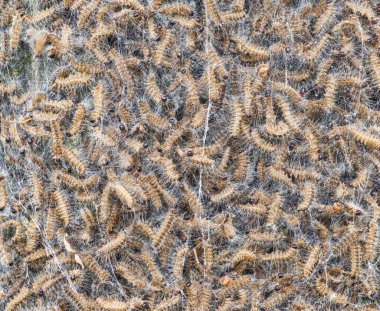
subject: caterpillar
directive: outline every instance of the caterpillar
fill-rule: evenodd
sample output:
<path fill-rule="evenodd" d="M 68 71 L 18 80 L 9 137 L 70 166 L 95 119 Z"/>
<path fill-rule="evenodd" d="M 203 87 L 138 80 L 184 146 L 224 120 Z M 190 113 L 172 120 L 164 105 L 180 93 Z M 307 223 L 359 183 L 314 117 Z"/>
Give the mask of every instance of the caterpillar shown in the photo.
<path fill-rule="evenodd" d="M 142 276 L 138 274 L 136 276 L 136 271 L 135 269 L 131 269 L 130 266 L 124 265 L 126 264 L 120 264 L 120 263 L 116 265 L 115 270 L 116 274 L 120 276 L 126 280 L 135 287 L 140 289 L 145 288 L 147 284 L 146 280 Z"/>
<path fill-rule="evenodd" d="M 54 90 L 61 91 L 82 87 L 90 83 L 92 78 L 92 75 L 83 73 L 76 73 L 64 78 L 59 78 L 55 80 L 52 86 L 53 91 Z"/>
<path fill-rule="evenodd" d="M 273 253 L 267 254 L 260 254 L 258 257 L 258 261 L 262 261 L 263 262 L 267 261 L 274 262 L 284 262 L 294 260 L 298 254 L 296 249 L 292 247 L 287 250 L 283 251 L 274 251 Z"/>
<path fill-rule="evenodd" d="M 104 270 L 96 260 L 89 254 L 85 253 L 81 253 L 80 255 L 80 259 L 81 259 L 86 268 L 96 275 L 98 279 L 102 281 L 106 281 L 111 279 L 111 277 L 108 272 Z"/>
<path fill-rule="evenodd" d="M 180 301 L 180 296 L 178 293 L 177 295 L 173 295 L 172 297 L 165 299 L 162 300 L 159 304 L 159 305 L 154 308 L 154 311 L 161 311 L 165 310 L 169 308 L 171 308 L 178 304 Z"/>
<path fill-rule="evenodd" d="M 92 0 L 81 9 L 79 14 L 78 21 L 78 27 L 79 29 L 83 29 L 86 26 L 87 22 L 91 15 L 96 9 L 99 6 L 100 0 Z"/>
<path fill-rule="evenodd" d="M 105 107 L 104 98 L 104 89 L 103 84 L 100 80 L 92 91 L 93 99 L 93 104 L 94 108 L 89 117 L 91 122 L 93 122 L 97 121 L 103 117 Z"/>
<path fill-rule="evenodd" d="M 8 200 L 8 195 L 6 187 L 6 183 L 4 175 L 0 175 L 0 210 L 2 210 L 7 206 Z"/>
<path fill-rule="evenodd" d="M 158 285 L 163 281 L 163 277 L 160 271 L 156 265 L 151 255 L 148 250 L 144 249 L 143 251 L 142 249 L 142 259 L 147 267 L 151 275 L 153 280 L 153 284 Z"/>
<path fill-rule="evenodd" d="M 268 153 L 272 153 L 276 148 L 276 146 L 262 138 L 258 132 L 257 130 L 252 130 L 251 135 L 251 140 L 254 145 L 258 148 L 264 152 Z"/>
<path fill-rule="evenodd" d="M 30 295 L 31 294 L 30 289 L 26 287 L 22 287 L 16 296 L 12 298 L 12 300 L 7 303 L 5 307 L 5 311 L 11 311 L 16 310 L 18 306 L 24 302 Z"/>
<path fill-rule="evenodd" d="M 221 18 L 218 11 L 216 4 L 214 0 L 207 0 L 204 2 L 206 13 L 207 11 L 207 15 L 211 22 L 215 24 L 221 24 Z"/>
<path fill-rule="evenodd" d="M 195 194 L 188 186 L 184 184 L 184 185 L 180 187 L 180 189 L 183 194 L 188 202 L 190 208 L 193 212 L 196 217 L 199 215 L 202 215 L 204 212 L 204 208 L 202 204 L 199 200 Z"/>
<path fill-rule="evenodd" d="M 164 58 L 165 52 L 165 51 L 168 47 L 171 41 L 172 40 L 170 31 L 169 30 L 165 30 L 162 34 L 161 39 L 158 44 L 155 51 L 154 52 L 153 59 L 154 63 L 158 66 L 162 64 Z"/>
<path fill-rule="evenodd" d="M 304 196 L 302 201 L 297 208 L 299 211 L 303 211 L 308 210 L 314 199 L 315 193 L 315 185 L 312 183 L 306 183 L 304 187 Z"/>
<path fill-rule="evenodd" d="M 325 280 L 323 280 L 323 276 L 320 276 L 316 278 L 315 282 L 315 286 L 316 290 L 320 295 L 325 296 L 329 299 L 332 303 L 342 305 L 346 305 L 349 301 L 348 297 L 344 296 L 344 295 L 334 292 L 332 289 L 327 286 Z"/>
<path fill-rule="evenodd" d="M 164 96 L 161 91 L 158 87 L 156 81 L 155 75 L 154 74 L 150 74 L 147 78 L 146 87 L 146 95 L 150 97 L 151 99 L 157 103 L 160 103 L 164 97 Z"/>
<path fill-rule="evenodd" d="M 109 310 L 116 310 L 114 311 L 121 310 L 126 310 L 129 308 L 127 303 L 122 301 L 111 299 L 103 297 L 98 297 L 96 298 L 96 302 L 102 309 Z"/>
<path fill-rule="evenodd" d="M 119 183 L 114 183 L 110 185 L 111 194 L 112 193 L 114 193 L 128 208 L 132 208 L 134 204 L 135 201 L 132 195 Z"/>
<path fill-rule="evenodd" d="M 168 234 L 169 234 L 170 230 L 173 225 L 175 220 L 175 216 L 174 211 L 173 209 L 169 209 L 167 213 L 163 222 L 153 238 L 152 243 L 155 248 L 160 249 L 163 245 L 165 243 L 165 239 Z"/>
<path fill-rule="evenodd" d="M 85 109 L 83 105 L 78 105 L 78 106 L 71 121 L 71 123 L 69 129 L 68 128 L 67 133 L 69 136 L 73 136 L 79 133 L 81 129 L 83 122 L 85 118 L 85 113 L 86 113 Z"/>
<path fill-rule="evenodd" d="M 117 249 L 121 247 L 126 240 L 127 237 L 125 232 L 122 230 L 114 237 L 108 242 L 102 246 L 98 249 L 98 252 L 100 255 L 109 254 L 113 252 Z"/>
<path fill-rule="evenodd" d="M 11 49 L 17 49 L 19 45 L 21 32 L 22 30 L 22 19 L 21 17 L 16 15 L 17 16 L 14 16 L 12 24 L 12 30 L 10 40 L 10 45 Z"/>
<path fill-rule="evenodd" d="M 262 307 L 266 309 L 270 309 L 277 305 L 281 304 L 284 301 L 294 294 L 296 290 L 296 287 L 293 285 L 291 285 L 279 291 L 280 292 L 275 293 L 269 297 L 262 303 Z"/>
<path fill-rule="evenodd" d="M 214 203 L 218 203 L 228 199 L 229 198 L 234 195 L 235 191 L 235 186 L 232 184 L 228 185 L 223 189 L 223 190 L 218 193 L 211 195 L 211 201 Z"/>
<path fill-rule="evenodd" d="M 247 57 L 252 61 L 266 61 L 269 57 L 269 56 L 268 52 L 261 48 L 251 43 L 249 43 L 238 37 L 236 37 L 232 39 L 236 44 L 239 51 L 243 53 L 245 57 Z"/>
<path fill-rule="evenodd" d="M 63 194 L 60 191 L 56 190 L 51 193 L 51 198 L 55 201 L 56 207 L 57 212 L 64 225 L 64 226 L 68 226 L 71 222 L 72 217 L 69 205 L 66 199 Z"/>
<path fill-rule="evenodd" d="M 319 259 L 319 257 L 321 253 L 321 249 L 319 245 L 315 245 L 310 252 L 310 253 L 306 262 L 303 268 L 303 274 L 305 278 L 309 278 L 313 270 Z"/>
<path fill-rule="evenodd" d="M 75 154 L 70 150 L 64 147 L 62 147 L 62 155 L 65 160 L 81 175 L 83 175 L 85 172 L 86 168 L 85 166 Z"/>
<path fill-rule="evenodd" d="M 360 131 L 355 129 L 352 129 L 348 131 L 357 141 L 361 143 L 365 146 L 369 148 L 376 149 L 380 148 L 380 140 L 372 136 L 367 133 L 364 133 Z"/>
<path fill-rule="evenodd" d="M 272 165 L 270 165 L 267 169 L 267 171 L 270 177 L 277 181 L 286 185 L 291 188 L 293 185 L 291 178 L 281 169 Z"/>
<path fill-rule="evenodd" d="M 52 147 L 51 147 L 54 160 L 55 159 L 60 159 L 62 155 L 62 151 L 63 147 L 62 137 L 59 122 L 57 121 L 53 121 L 55 122 L 51 122 L 52 138 Z"/>
<path fill-rule="evenodd" d="M 182 274 L 186 259 L 186 255 L 189 253 L 189 249 L 187 246 L 183 246 L 179 248 L 176 254 L 172 270 L 173 275 L 177 281 L 181 283 L 183 278 L 182 275 Z"/>
<path fill-rule="evenodd" d="M 279 97 L 278 97 L 276 102 L 280 108 L 282 113 L 282 115 L 285 121 L 289 126 L 292 129 L 296 131 L 298 131 L 300 124 L 298 117 L 294 116 L 287 102 L 281 98 Z"/>

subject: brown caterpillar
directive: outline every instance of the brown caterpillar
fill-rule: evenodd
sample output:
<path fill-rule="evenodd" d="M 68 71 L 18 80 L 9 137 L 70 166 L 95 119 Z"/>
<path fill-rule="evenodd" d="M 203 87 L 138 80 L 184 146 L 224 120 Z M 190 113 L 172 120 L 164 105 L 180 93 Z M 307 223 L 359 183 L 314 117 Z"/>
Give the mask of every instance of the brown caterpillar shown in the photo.
<path fill-rule="evenodd" d="M 303 211 L 308 209 L 312 203 L 314 199 L 315 193 L 315 185 L 312 183 L 306 183 L 304 187 L 304 196 L 302 201 L 298 207 L 296 208 L 300 211 Z"/>
<path fill-rule="evenodd" d="M 68 135 L 72 136 L 77 134 L 80 132 L 83 122 L 85 118 L 85 113 L 86 113 L 85 109 L 83 105 L 78 105 L 72 120 L 69 128 L 67 132 Z"/>
<path fill-rule="evenodd" d="M 329 299 L 332 303 L 342 305 L 346 305 L 349 301 L 348 297 L 345 296 L 341 294 L 335 292 L 330 288 L 326 285 L 326 281 L 324 279 L 323 281 L 323 276 L 319 276 L 316 280 L 315 282 L 315 286 L 316 290 L 320 295 L 325 296 Z"/>
<path fill-rule="evenodd" d="M 268 59 L 269 55 L 265 50 L 251 43 L 247 43 L 246 41 L 241 38 L 237 37 L 236 37 L 232 40 L 236 43 L 237 47 L 240 52 L 244 53 L 244 56 L 248 58 L 252 61 L 265 61 Z"/>
<path fill-rule="evenodd" d="M 5 307 L 5 311 L 11 311 L 16 310 L 17 307 L 21 304 L 28 298 L 31 293 L 29 288 L 25 287 L 22 287 L 16 296 L 12 298 L 12 300 L 7 303 Z"/>
<path fill-rule="evenodd" d="M 303 268 L 303 274 L 305 278 L 309 278 L 314 268 L 318 261 L 321 251 L 321 249 L 319 245 L 315 245 L 312 249 L 306 262 Z"/>
<path fill-rule="evenodd" d="M 0 177 L 0 210 L 2 210 L 7 206 L 8 200 L 8 196 L 6 188 L 6 183 L 5 178 L 2 174 Z"/>
<path fill-rule="evenodd" d="M 60 191 L 56 190 L 51 193 L 51 198 L 55 201 L 57 213 L 64 225 L 64 226 L 68 226 L 71 222 L 72 217 L 69 205 L 66 199 L 63 194 Z"/>
<path fill-rule="evenodd" d="M 121 246 L 125 241 L 127 237 L 125 232 L 122 230 L 114 237 L 108 242 L 102 246 L 98 249 L 98 253 L 102 255 L 111 253 L 112 252 L 121 247 Z"/>

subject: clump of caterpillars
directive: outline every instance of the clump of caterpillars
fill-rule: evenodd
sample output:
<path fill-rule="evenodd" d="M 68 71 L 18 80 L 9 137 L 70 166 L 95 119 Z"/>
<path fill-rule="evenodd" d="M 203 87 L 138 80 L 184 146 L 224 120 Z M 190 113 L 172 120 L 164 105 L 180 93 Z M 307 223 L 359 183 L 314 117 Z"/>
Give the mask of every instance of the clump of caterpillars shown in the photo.
<path fill-rule="evenodd" d="M 378 188 L 380 177 L 380 56 L 380 5 L 368 0 L 305 1 L 277 0 L 250 1 L 246 0 L 120 0 L 98 0 L 28 1 L 0 1 L 0 310 L 156 310 L 219 311 L 226 310 L 379 310 L 380 209 Z"/>

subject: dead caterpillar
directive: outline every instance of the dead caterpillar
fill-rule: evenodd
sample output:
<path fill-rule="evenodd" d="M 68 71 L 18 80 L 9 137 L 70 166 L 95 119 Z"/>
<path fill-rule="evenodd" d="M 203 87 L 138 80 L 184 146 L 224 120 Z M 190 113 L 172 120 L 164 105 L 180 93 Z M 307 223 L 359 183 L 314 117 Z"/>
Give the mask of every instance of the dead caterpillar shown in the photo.
<path fill-rule="evenodd" d="M 26 287 L 22 287 L 16 296 L 11 299 L 6 305 L 5 307 L 5 311 L 11 311 L 16 310 L 18 306 L 24 302 L 29 296 L 31 294 L 30 289 Z"/>
<path fill-rule="evenodd" d="M 126 240 L 127 237 L 125 232 L 122 230 L 115 236 L 111 238 L 111 240 L 99 248 L 97 251 L 100 255 L 109 254 L 119 248 L 121 248 L 121 247 Z"/>
<path fill-rule="evenodd" d="M 51 198 L 55 201 L 56 207 L 57 212 L 64 225 L 64 226 L 68 226 L 71 222 L 71 213 L 69 205 L 66 199 L 62 193 L 57 190 L 56 190 L 51 193 Z"/>
<path fill-rule="evenodd" d="M 251 43 L 248 43 L 242 39 L 236 36 L 233 40 L 235 41 L 237 46 L 238 50 L 245 54 L 243 55 L 248 58 L 252 61 L 265 61 L 269 58 L 269 54 L 263 49 Z"/>
<path fill-rule="evenodd" d="M 252 130 L 251 135 L 251 139 L 253 144 L 258 148 L 264 152 L 271 153 L 276 149 L 276 146 L 267 141 L 262 138 L 256 130 Z"/>
<path fill-rule="evenodd" d="M 346 305 L 349 301 L 348 297 L 345 296 L 341 294 L 335 292 L 330 288 L 327 285 L 325 280 L 323 280 L 323 276 L 319 276 L 316 280 L 315 283 L 315 287 L 317 291 L 320 295 L 324 296 L 330 300 L 331 302 L 335 304 Z"/>
<path fill-rule="evenodd" d="M 170 208 L 166 214 L 165 218 L 160 227 L 156 233 L 152 241 L 152 244 L 155 248 L 160 249 L 163 245 L 165 243 L 165 239 L 169 233 L 171 228 L 172 227 L 175 220 L 175 217 L 174 210 Z"/>
<path fill-rule="evenodd" d="M 0 210 L 2 210 L 7 206 L 8 200 L 8 196 L 6 188 L 6 184 L 5 177 L 2 175 L 0 175 Z"/>
<path fill-rule="evenodd" d="M 270 309 L 277 305 L 281 304 L 284 301 L 294 294 L 297 288 L 293 285 L 292 285 L 280 290 L 281 291 L 275 293 L 266 299 L 262 304 L 263 308 L 268 309 Z"/>
<path fill-rule="evenodd" d="M 84 174 L 86 169 L 85 166 L 74 153 L 70 150 L 64 147 L 62 149 L 62 155 L 65 160 L 81 175 L 83 175 Z"/>
<path fill-rule="evenodd" d="M 303 274 L 305 278 L 309 278 L 313 270 L 319 259 L 319 256 L 321 252 L 321 249 L 319 245 L 315 245 L 312 249 L 306 262 L 303 268 Z"/>
<path fill-rule="evenodd" d="M 214 203 L 218 203 L 228 199 L 229 198 L 235 194 L 235 190 L 236 190 L 234 185 L 230 184 L 231 185 L 226 186 L 223 190 L 218 193 L 211 195 L 211 201 Z"/>
<path fill-rule="evenodd" d="M 85 109 L 83 105 L 78 105 L 77 109 L 76 110 L 67 133 L 71 136 L 78 134 L 80 132 L 83 122 L 85 118 L 85 113 L 86 113 Z"/>
<path fill-rule="evenodd" d="M 17 49 L 19 45 L 21 32 L 22 30 L 22 19 L 19 15 L 15 15 L 17 16 L 14 16 L 12 24 L 12 30 L 10 40 L 10 45 L 12 49 Z"/>
<path fill-rule="evenodd" d="M 143 260 L 151 275 L 153 280 L 153 284 L 155 285 L 159 285 L 163 280 L 164 279 L 160 271 L 157 266 L 148 250 L 144 249 L 143 251 L 142 249 L 142 260 Z"/>
<path fill-rule="evenodd" d="M 86 241 L 89 241 L 91 237 L 91 231 L 92 229 L 95 225 L 95 219 L 92 213 L 88 208 L 85 208 L 80 210 L 81 217 L 85 223 L 85 227 L 84 231 L 81 236 L 82 239 Z"/>
<path fill-rule="evenodd" d="M 298 211 L 304 211 L 308 209 L 312 203 L 314 199 L 315 193 L 315 185 L 312 183 L 306 183 L 304 187 L 304 190 L 303 199 L 299 206 L 297 208 Z"/>
<path fill-rule="evenodd" d="M 102 118 L 102 117 L 104 113 L 105 106 L 104 101 L 104 89 L 103 84 L 100 80 L 92 91 L 93 99 L 93 104 L 94 108 L 90 115 L 90 121 L 94 122 Z"/>
<path fill-rule="evenodd" d="M 154 53 L 153 58 L 154 63 L 158 66 L 162 64 L 164 58 L 165 52 L 165 51 L 168 47 L 171 40 L 171 34 L 169 30 L 165 30 L 163 33 Z"/>
<path fill-rule="evenodd" d="M 128 303 L 121 301 L 113 299 L 102 297 L 97 297 L 96 300 L 96 302 L 102 309 L 107 310 L 117 311 L 128 310 L 129 308 Z"/>
<path fill-rule="evenodd" d="M 308 181 L 310 180 L 316 182 L 319 176 L 319 175 L 316 171 L 309 169 L 305 169 L 293 167 L 289 167 L 284 170 L 289 174 L 289 175 L 294 177 L 297 181 L 301 181 L 303 182 Z"/>
<path fill-rule="evenodd" d="M 145 278 L 138 274 L 136 276 L 136 271 L 129 266 L 122 264 L 118 264 L 115 268 L 115 270 L 116 274 L 120 276 L 126 280 L 133 286 L 137 288 L 141 288 L 142 289 L 146 287 L 147 283 L 145 279 Z"/>

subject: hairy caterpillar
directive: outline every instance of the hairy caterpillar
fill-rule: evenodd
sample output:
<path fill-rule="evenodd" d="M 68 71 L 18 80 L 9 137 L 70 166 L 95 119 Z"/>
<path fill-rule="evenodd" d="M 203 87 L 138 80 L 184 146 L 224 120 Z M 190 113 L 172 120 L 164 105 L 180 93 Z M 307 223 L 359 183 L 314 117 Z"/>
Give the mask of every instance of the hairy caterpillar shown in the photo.
<path fill-rule="evenodd" d="M 244 53 L 244 56 L 249 58 L 250 60 L 255 61 L 265 61 L 268 59 L 269 55 L 265 50 L 251 43 L 248 43 L 241 38 L 237 37 L 233 39 L 236 43 L 237 47 L 240 52 Z"/>
<path fill-rule="evenodd" d="M 315 185 L 312 183 L 306 183 L 304 189 L 304 196 L 302 201 L 298 207 L 296 208 L 300 211 L 303 211 L 308 209 L 312 203 L 314 198 L 315 190 Z"/>
<path fill-rule="evenodd" d="M 165 52 L 169 45 L 171 40 L 171 34 L 169 30 L 165 30 L 162 35 L 161 38 L 160 42 L 158 44 L 154 53 L 153 60 L 154 62 L 157 66 L 162 64 L 164 58 Z"/>
<path fill-rule="evenodd" d="M 372 136 L 367 133 L 364 133 L 360 131 L 355 129 L 350 129 L 349 132 L 354 138 L 365 146 L 374 149 L 379 149 L 380 147 L 380 139 L 378 139 Z"/>
<path fill-rule="evenodd" d="M 293 295 L 296 289 L 297 288 L 293 285 L 291 285 L 287 287 L 272 295 L 265 300 L 262 304 L 262 306 L 266 309 L 270 309 L 277 305 L 282 303 L 283 301 L 287 299 L 292 295 Z"/>
<path fill-rule="evenodd" d="M 177 281 L 182 282 L 182 273 L 184 266 L 186 258 L 187 253 L 188 255 L 189 249 L 187 246 L 181 246 L 183 247 L 179 248 L 177 252 L 172 270 L 173 275 Z"/>
<path fill-rule="evenodd" d="M 104 111 L 105 107 L 104 100 L 104 95 L 103 84 L 100 80 L 92 91 L 94 108 L 90 115 L 90 121 L 94 122 L 102 118 Z"/>
<path fill-rule="evenodd" d="M 267 171 L 270 177 L 286 185 L 291 188 L 293 185 L 291 178 L 281 169 L 272 165 L 267 168 Z"/>
<path fill-rule="evenodd" d="M 14 16 L 12 24 L 12 31 L 10 39 L 10 45 L 12 49 L 17 49 L 19 45 L 21 32 L 22 30 L 22 18 L 19 16 Z"/>
<path fill-rule="evenodd" d="M 11 311 L 16 310 L 17 307 L 21 304 L 28 298 L 31 293 L 29 288 L 25 287 L 22 287 L 16 296 L 12 298 L 13 299 L 9 302 L 7 304 L 5 307 L 5 311 Z"/>
<path fill-rule="evenodd" d="M 108 272 L 104 270 L 94 258 L 89 254 L 85 253 L 82 253 L 81 252 L 80 257 L 84 265 L 93 273 L 100 279 L 98 280 L 104 281 L 108 280 L 112 277 L 108 274 Z"/>
<path fill-rule="evenodd" d="M 146 87 L 146 95 L 148 96 L 157 103 L 160 103 L 164 97 L 164 96 L 161 91 L 158 87 L 156 83 L 156 79 L 154 74 L 150 74 L 147 78 Z"/>
<path fill-rule="evenodd" d="M 257 130 L 252 130 L 251 135 L 251 139 L 254 145 L 258 148 L 264 152 L 271 153 L 276 149 L 276 146 L 267 141 L 260 136 Z"/>
<path fill-rule="evenodd" d="M 51 122 L 52 140 L 52 147 L 51 147 L 54 159 L 60 159 L 62 155 L 63 144 L 62 139 L 62 134 L 60 128 L 59 122 L 57 121 L 53 121 L 55 122 Z"/>
<path fill-rule="evenodd" d="M 341 294 L 335 292 L 330 288 L 329 288 L 326 283 L 324 279 L 323 281 L 323 276 L 319 276 L 315 281 L 315 287 L 317 291 L 320 295 L 325 296 L 333 303 L 335 304 L 346 305 L 349 301 L 348 297 L 345 296 Z"/>
<path fill-rule="evenodd" d="M 103 254 L 108 254 L 116 250 L 116 249 L 121 247 L 121 246 L 125 241 L 127 237 L 125 232 L 124 231 L 120 231 L 119 233 L 108 242 L 102 246 L 98 249 L 98 253 L 102 255 Z"/>
<path fill-rule="evenodd" d="M 170 209 L 167 213 L 163 222 L 158 230 L 155 235 L 152 241 L 153 246 L 157 248 L 161 248 L 165 242 L 165 237 L 169 234 L 170 230 L 173 225 L 175 218 L 174 210 Z"/>
<path fill-rule="evenodd" d="M 223 189 L 223 190 L 218 193 L 211 195 L 211 201 L 215 203 L 218 203 L 229 198 L 234 195 L 235 191 L 235 186 L 232 184 L 228 185 Z"/>
<path fill-rule="evenodd" d="M 8 200 L 8 194 L 6 189 L 6 185 L 5 178 L 2 174 L 0 177 L 0 210 L 2 210 L 7 206 Z"/>
<path fill-rule="evenodd" d="M 189 187 L 185 185 L 182 186 L 184 187 L 180 187 L 181 192 L 183 193 L 185 197 L 189 204 L 190 209 L 193 211 L 194 215 L 202 215 L 204 211 L 204 208 L 202 204 L 197 197 Z"/>
<path fill-rule="evenodd" d="M 305 278 L 309 278 L 314 268 L 318 261 L 321 251 L 321 249 L 319 245 L 315 245 L 310 252 L 310 253 L 306 262 L 303 268 L 303 274 Z"/>
<path fill-rule="evenodd" d="M 68 135 L 72 136 L 77 134 L 80 132 L 83 122 L 85 118 L 85 113 L 86 113 L 85 109 L 83 105 L 78 105 L 72 120 L 69 128 L 67 132 Z"/>
<path fill-rule="evenodd" d="M 51 198 L 55 201 L 56 207 L 57 212 L 64 225 L 64 226 L 68 226 L 71 222 L 72 217 L 69 205 L 66 199 L 62 193 L 60 191 L 56 190 L 51 193 Z"/>
<path fill-rule="evenodd" d="M 142 258 L 149 271 L 151 275 L 153 280 L 153 284 L 159 285 L 163 280 L 163 278 L 162 274 L 155 263 L 151 255 L 146 249 L 142 250 Z"/>
<path fill-rule="evenodd" d="M 86 167 L 72 151 L 64 147 L 62 147 L 62 155 L 65 160 L 74 168 L 75 168 L 77 172 L 81 175 L 82 175 L 85 173 Z"/>

